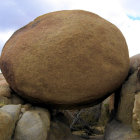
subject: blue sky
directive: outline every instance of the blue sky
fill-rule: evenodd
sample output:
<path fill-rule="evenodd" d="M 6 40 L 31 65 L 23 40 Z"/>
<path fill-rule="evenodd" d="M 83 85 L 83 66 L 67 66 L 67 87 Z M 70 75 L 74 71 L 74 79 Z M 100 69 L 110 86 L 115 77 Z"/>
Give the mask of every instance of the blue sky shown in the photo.
<path fill-rule="evenodd" d="M 140 20 L 140 16 L 132 16 L 128 15 L 129 18 L 133 20 Z"/>
<path fill-rule="evenodd" d="M 0 0 L 0 53 L 5 43 L 13 33 L 15 31 L 28 23 L 38 16 L 39 16 L 46 13 L 59 10 L 72 9 L 81 9 L 90 11 L 99 15 L 113 23 L 121 30 L 125 37 L 128 45 L 130 56 L 140 53 L 140 41 L 139 37 L 140 31 L 140 1 L 138 0 L 22 0 L 24 1 L 18 0 Z"/>

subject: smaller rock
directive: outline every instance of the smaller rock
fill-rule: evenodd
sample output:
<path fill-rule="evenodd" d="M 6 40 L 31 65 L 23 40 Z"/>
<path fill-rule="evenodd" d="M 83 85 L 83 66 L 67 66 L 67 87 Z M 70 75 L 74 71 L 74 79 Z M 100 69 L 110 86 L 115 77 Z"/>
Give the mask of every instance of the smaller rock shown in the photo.
<path fill-rule="evenodd" d="M 0 111 L 0 139 L 3 140 L 11 140 L 11 137 L 13 133 L 13 120 L 9 113 L 5 112 L 1 110 Z"/>
<path fill-rule="evenodd" d="M 99 120 L 99 124 L 102 124 L 100 125 L 105 126 L 109 120 L 110 116 L 110 109 L 112 109 L 112 104 L 110 108 L 110 103 L 111 97 L 110 96 L 104 100 L 101 105 L 101 114 Z"/>
<path fill-rule="evenodd" d="M 22 105 L 21 112 L 24 113 L 30 109 L 31 109 L 31 106 L 33 105 L 29 104 L 24 104 L 26 105 Z"/>
<path fill-rule="evenodd" d="M 131 133 L 131 128 L 121 123 L 116 120 L 113 120 L 107 124 L 105 132 L 105 136 L 104 140 L 126 140 L 125 137 Z"/>
<path fill-rule="evenodd" d="M 8 113 L 1 110 L 0 111 L 0 136 L 1 140 L 10 140 L 13 133 L 13 128 L 12 125 L 13 127 L 13 122 L 12 118 Z"/>
<path fill-rule="evenodd" d="M 3 110 L 11 115 L 13 119 L 13 121 L 15 124 L 17 120 L 18 120 L 21 109 L 21 105 L 20 104 L 18 105 L 6 105 L 1 108 Z"/>
<path fill-rule="evenodd" d="M 130 125 L 131 125 L 132 121 L 132 117 L 134 104 L 136 89 L 137 76 L 135 75 L 137 75 L 137 71 L 136 71 L 131 75 L 130 75 L 128 79 L 122 86 L 122 88 L 120 92 L 120 100 L 119 102 L 117 116 L 118 120 L 119 120 L 124 123 Z"/>
<path fill-rule="evenodd" d="M 140 91 L 140 54 L 136 55 L 130 58 L 130 67 L 129 74 L 126 80 L 122 86 L 120 93 L 120 100 L 118 105 L 117 118 L 124 123 L 130 125 L 132 125 L 132 121 L 133 111 L 135 99 L 135 94 Z"/>
<path fill-rule="evenodd" d="M 134 131 L 140 132 L 140 92 L 139 92 L 135 95 L 135 99 L 133 111 L 132 124 L 132 128 L 133 126 Z"/>
<path fill-rule="evenodd" d="M 0 107 L 4 106 L 5 105 L 11 104 L 11 100 L 6 97 L 0 96 Z"/>
<path fill-rule="evenodd" d="M 20 111 L 20 105 L 7 105 L 3 106 L 0 110 L 0 140 L 11 140 L 11 138 L 13 134 L 15 127 L 15 125 L 19 117 Z"/>
<path fill-rule="evenodd" d="M 0 107 L 4 106 L 5 105 L 12 104 L 16 104 L 16 105 L 20 104 L 24 104 L 23 98 L 22 100 L 18 95 L 17 96 L 14 92 L 14 91 L 11 90 L 3 75 L 1 73 L 0 75 Z"/>
<path fill-rule="evenodd" d="M 132 72 L 133 74 L 135 70 L 136 71 L 138 68 L 139 66 L 140 68 L 140 54 L 139 54 L 132 56 L 130 59 L 130 71 L 129 69 L 130 75 Z"/>
<path fill-rule="evenodd" d="M 2 74 L 0 74 L 0 98 L 2 96 L 6 97 L 10 97 L 11 95 L 11 89 L 10 89 L 8 84 Z"/>
<path fill-rule="evenodd" d="M 131 127 L 128 125 L 126 125 L 114 119 L 115 120 L 113 120 L 107 124 L 105 133 L 104 140 L 140 140 L 140 134 L 133 131 Z"/>
<path fill-rule="evenodd" d="M 46 109 L 40 108 L 39 108 L 36 107 L 31 110 L 25 112 L 22 116 L 20 120 L 18 121 L 17 126 L 15 130 L 14 140 L 29 140 L 27 139 L 34 140 L 46 140 L 47 136 L 47 133 L 50 127 L 50 115 L 48 111 Z"/>

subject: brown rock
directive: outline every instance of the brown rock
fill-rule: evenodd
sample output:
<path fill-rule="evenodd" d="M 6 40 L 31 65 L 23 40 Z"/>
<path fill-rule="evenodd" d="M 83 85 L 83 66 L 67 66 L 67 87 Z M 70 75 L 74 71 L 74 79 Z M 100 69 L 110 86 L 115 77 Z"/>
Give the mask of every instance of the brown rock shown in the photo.
<path fill-rule="evenodd" d="M 0 74 L 0 107 L 8 104 L 24 104 L 24 101 L 10 89 L 9 85 L 6 81 L 3 75 L 4 74 Z"/>
<path fill-rule="evenodd" d="M 10 140 L 13 132 L 13 130 L 10 125 L 10 128 L 9 125 L 13 124 L 12 121 L 13 123 L 12 117 L 6 112 L 0 110 L 0 136 L 1 140 Z"/>
<path fill-rule="evenodd" d="M 80 106 L 84 106 L 98 103 L 99 102 L 121 85 L 127 75 L 129 66 L 129 60 L 127 44 L 122 34 L 117 27 L 95 14 L 86 11 L 76 10 L 65 10 L 46 14 L 37 18 L 32 22 L 15 32 L 5 45 L 3 49 L 0 64 L 2 72 L 10 85 L 17 93 L 24 97 L 29 99 L 30 101 L 39 102 L 51 105 L 54 107 L 59 107 L 70 108 Z"/>
<path fill-rule="evenodd" d="M 6 105 L 1 108 L 0 109 L 0 140 L 11 140 L 11 138 L 14 132 L 15 126 L 20 114 L 21 105 Z"/>
<path fill-rule="evenodd" d="M 11 104 L 11 100 L 6 97 L 0 96 L 0 107 L 4 106 L 5 105 Z"/>
<path fill-rule="evenodd" d="M 0 97 L 10 97 L 11 95 L 11 91 L 8 84 L 5 79 L 3 75 L 4 74 L 0 74 Z"/>

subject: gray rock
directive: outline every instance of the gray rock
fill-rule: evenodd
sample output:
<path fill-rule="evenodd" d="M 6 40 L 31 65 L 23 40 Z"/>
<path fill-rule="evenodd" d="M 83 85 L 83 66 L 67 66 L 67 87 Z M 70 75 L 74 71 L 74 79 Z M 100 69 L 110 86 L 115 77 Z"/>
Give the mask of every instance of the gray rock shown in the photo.
<path fill-rule="evenodd" d="M 50 116 L 49 112 L 45 109 L 39 108 L 34 108 L 34 109 L 27 111 L 23 114 L 20 120 L 18 121 L 17 126 L 15 130 L 14 140 L 46 140 L 47 136 L 47 133 L 50 127 Z"/>
<path fill-rule="evenodd" d="M 140 84 L 140 54 L 139 54 L 130 58 L 130 67 L 129 74 L 121 89 L 120 90 L 120 96 L 118 96 L 119 98 L 115 101 L 119 100 L 118 104 L 118 108 L 115 108 L 117 115 L 118 116 L 114 116 L 120 121 L 116 121 L 115 119 L 108 123 L 105 133 L 105 140 L 140 140 L 140 108 Z"/>
<path fill-rule="evenodd" d="M 120 94 L 120 102 L 118 106 L 118 109 L 117 118 L 124 123 L 127 124 L 131 125 L 132 119 L 132 115 L 134 104 L 134 100 L 136 99 L 134 99 L 136 91 L 137 74 L 137 71 L 135 72 L 131 75 L 130 76 L 128 80 L 123 84 Z"/>
<path fill-rule="evenodd" d="M 113 120 L 109 123 L 108 124 L 106 128 L 104 139 L 105 140 L 140 140 L 140 135 L 137 133 L 133 132 L 130 126 L 124 124 L 119 122 L 120 121 L 114 120 Z"/>
<path fill-rule="evenodd" d="M 128 72 L 133 73 L 134 73 L 134 70 L 135 72 L 138 68 L 139 66 L 140 68 L 140 54 L 139 54 L 132 56 L 130 59 L 130 71 Z"/>
<path fill-rule="evenodd" d="M 132 124 L 133 131 L 134 130 L 138 132 L 140 131 L 140 92 L 139 92 L 135 95 L 135 99 L 133 111 Z"/>
<path fill-rule="evenodd" d="M 127 124 L 131 125 L 132 123 L 132 118 L 134 105 L 135 97 L 136 93 L 140 91 L 140 54 L 139 54 L 137 55 L 136 55 L 130 58 L 130 67 L 129 74 L 128 78 L 122 86 L 120 93 L 120 101 L 118 107 L 118 111 L 117 116 L 119 120 L 126 124 Z"/>
<path fill-rule="evenodd" d="M 10 114 L 15 124 L 17 120 L 18 120 L 21 109 L 21 105 L 20 104 L 18 105 L 6 105 L 1 108 L 1 109 Z"/>

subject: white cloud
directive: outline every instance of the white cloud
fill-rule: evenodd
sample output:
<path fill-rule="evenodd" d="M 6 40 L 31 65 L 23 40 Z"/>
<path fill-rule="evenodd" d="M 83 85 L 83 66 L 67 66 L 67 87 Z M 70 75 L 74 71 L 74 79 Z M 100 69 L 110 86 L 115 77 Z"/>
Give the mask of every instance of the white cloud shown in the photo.
<path fill-rule="evenodd" d="M 129 15 L 131 15 L 137 17 L 135 16 L 140 16 L 140 1 L 138 0 L 119 0 L 122 6 L 125 10 L 125 13 Z"/>
<path fill-rule="evenodd" d="M 130 56 L 135 55 L 135 54 L 140 53 L 140 37 L 139 39 L 140 33 L 140 20 L 132 20 L 128 18 L 128 20 L 124 22 L 124 24 L 120 26 L 120 28 L 122 31 L 126 39 L 128 46 L 130 54 Z"/>

